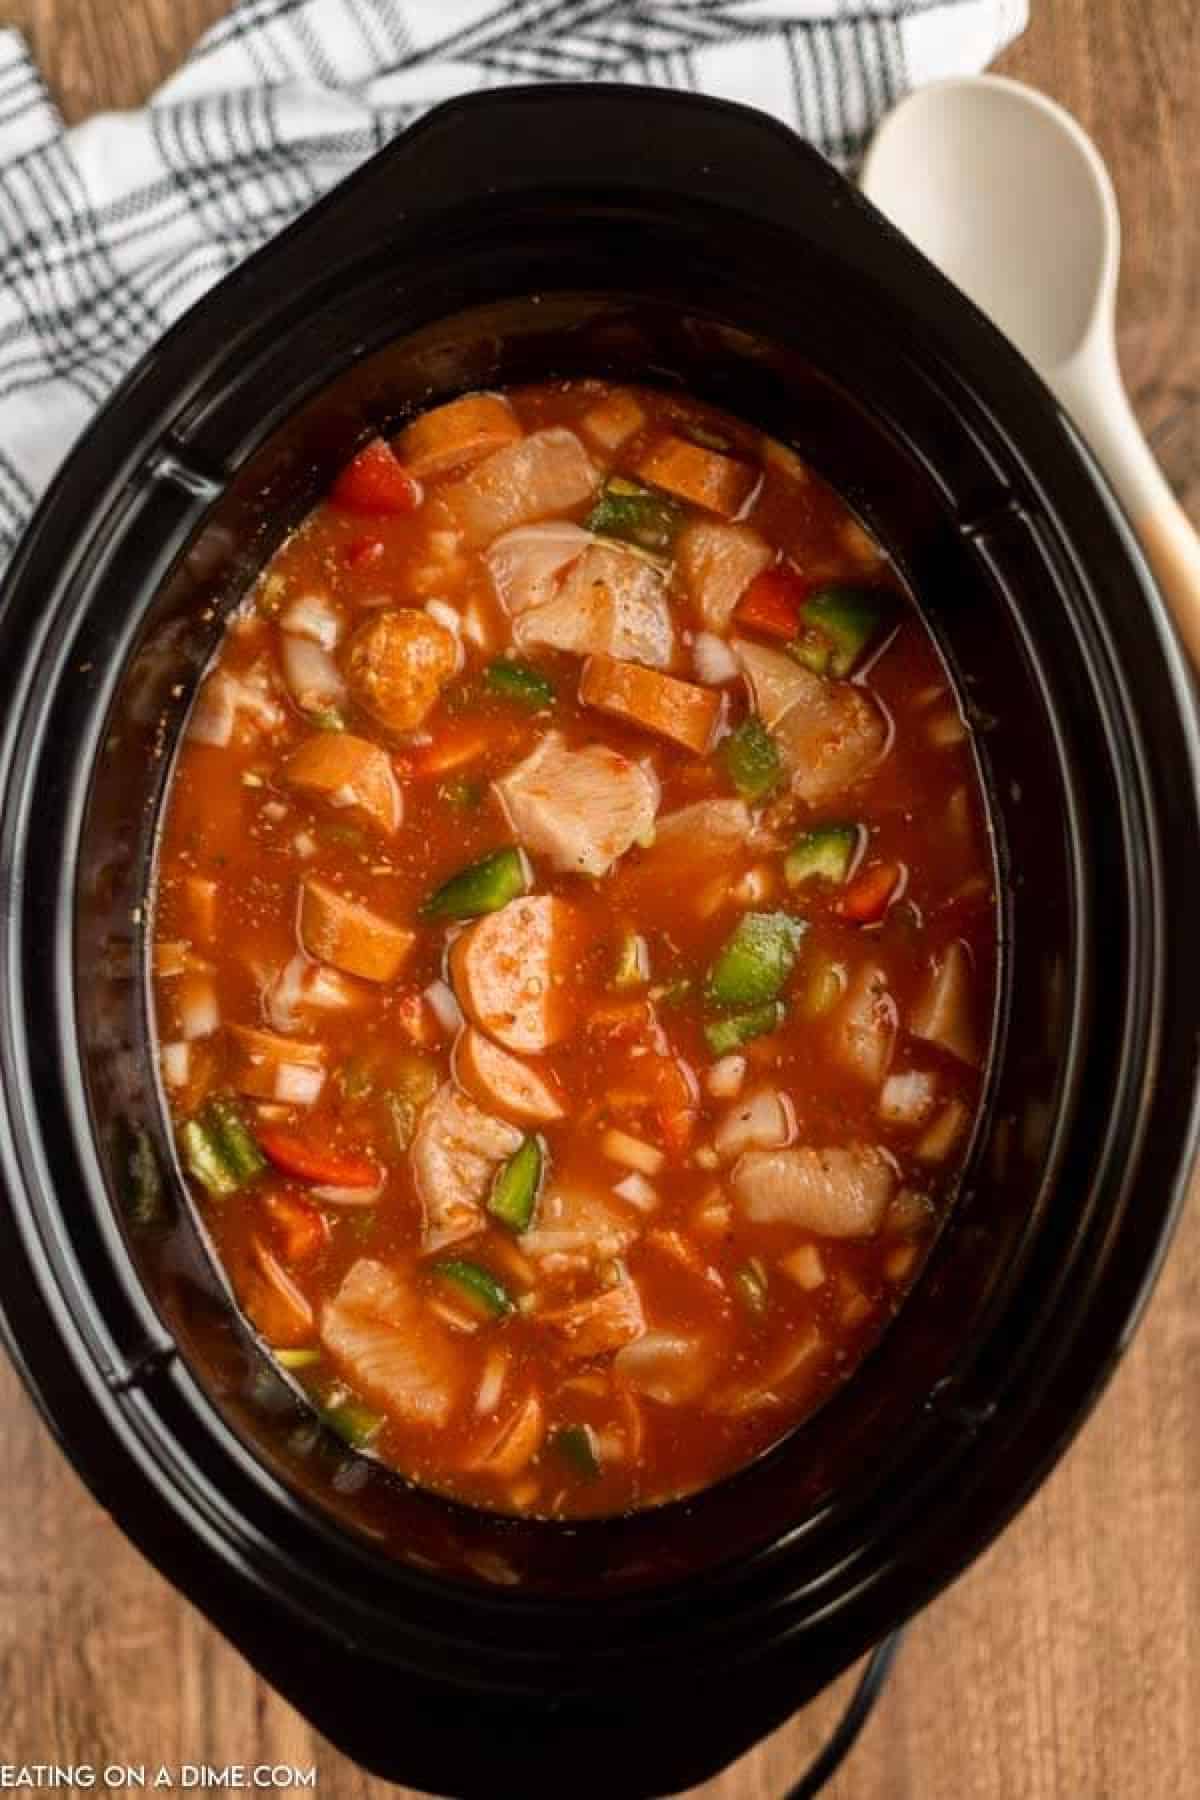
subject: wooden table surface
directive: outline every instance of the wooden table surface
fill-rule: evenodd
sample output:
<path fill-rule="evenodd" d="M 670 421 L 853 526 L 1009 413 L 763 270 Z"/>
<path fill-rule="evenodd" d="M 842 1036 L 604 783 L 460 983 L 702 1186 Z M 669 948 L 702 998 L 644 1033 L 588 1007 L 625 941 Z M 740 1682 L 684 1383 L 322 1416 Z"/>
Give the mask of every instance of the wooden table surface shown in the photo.
<path fill-rule="evenodd" d="M 1200 1208 L 1191 1207 L 1142 1330 L 1107 1395 L 1063 1463 L 999 1543 L 915 1623 L 888 1691 L 851 1761 L 828 1792 L 846 1800 L 1179 1800 L 1200 1791 Z M 308 1728 L 126 1543 L 64 1463 L 5 1364 L 0 1381 L 0 1761 L 316 1764 L 319 1791 L 347 1800 L 398 1792 L 365 1777 Z M 1127 238 L 1120 313 L 1122 363 L 1139 412 L 1193 515 L 1200 515 L 1200 15 L 1196 0 L 1032 0 L 1035 23 L 999 67 L 1063 100 L 1096 138 L 1114 174 Z M 68 118 L 140 101 L 224 7 L 224 0 L 0 0 L 0 22 L 23 26 Z M 706 1800 L 775 1800 L 819 1745 L 841 1708 L 848 1679 L 702 1792 Z"/>

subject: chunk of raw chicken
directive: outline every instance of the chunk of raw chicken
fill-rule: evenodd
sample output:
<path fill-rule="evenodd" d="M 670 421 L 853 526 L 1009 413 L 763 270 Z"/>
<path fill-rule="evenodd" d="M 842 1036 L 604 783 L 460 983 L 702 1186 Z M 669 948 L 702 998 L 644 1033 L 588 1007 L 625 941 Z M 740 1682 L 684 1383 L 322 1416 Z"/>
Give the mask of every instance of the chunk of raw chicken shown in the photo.
<path fill-rule="evenodd" d="M 579 559 L 596 540 L 581 526 L 562 521 L 547 521 L 517 528 L 496 539 L 484 555 L 498 596 L 506 612 L 514 618 L 549 601 L 557 591 L 564 570 Z"/>
<path fill-rule="evenodd" d="M 507 400 L 498 394 L 480 392 L 463 395 L 414 419 L 398 436 L 393 446 L 411 474 L 423 479 L 468 465 L 522 438 L 522 428 Z"/>
<path fill-rule="evenodd" d="M 504 1117 L 525 1124 L 547 1123 L 563 1117 L 563 1108 L 553 1088 L 539 1070 L 500 1047 L 473 1026 L 467 1026 L 456 1041 L 453 1054 L 453 1071 L 458 1082 L 477 1102 Z"/>
<path fill-rule="evenodd" d="M 546 645 L 582 655 L 603 654 L 656 668 L 666 668 L 674 658 L 674 634 L 663 571 L 640 555 L 613 545 L 593 543 L 566 572 L 558 592 L 544 603 L 522 613 L 514 627 L 514 640 L 522 647 Z"/>
<path fill-rule="evenodd" d="M 402 815 L 401 793 L 389 758 L 382 747 L 347 732 L 318 732 L 304 741 L 283 766 L 282 779 L 290 786 L 309 797 L 322 800 L 354 821 L 369 824 L 390 835 L 399 827 Z"/>
<path fill-rule="evenodd" d="M 876 704 L 862 689 L 850 683 L 818 677 L 786 655 L 746 640 L 733 640 L 752 688 L 757 709 L 768 729 L 773 730 L 791 780 L 792 792 L 801 800 L 815 804 L 842 792 L 870 772 L 886 749 L 888 730 Z"/>
<path fill-rule="evenodd" d="M 471 1021 L 509 1050 L 523 1054 L 539 1053 L 568 1034 L 574 1021 L 564 978 L 570 966 L 575 935 L 576 916 L 567 902 L 552 896 L 525 896 L 476 921 L 455 940 L 449 956 L 450 972 L 458 1002 Z"/>
<path fill-rule="evenodd" d="M 968 951 L 962 941 L 954 940 L 939 958 L 909 1019 L 909 1029 L 915 1035 L 944 1049 L 971 1067 L 979 1067 L 982 1060 L 979 1035 L 974 1019 L 971 970 Z"/>
<path fill-rule="evenodd" d="M 344 1378 L 374 1406 L 406 1424 L 444 1427 L 457 1401 L 462 1381 L 448 1333 L 421 1305 L 420 1296 L 409 1279 L 377 1261 L 362 1258 L 352 1265 L 335 1296 L 323 1306 L 320 1325 L 322 1344 Z"/>
<path fill-rule="evenodd" d="M 878 1149 L 861 1144 L 823 1149 L 803 1147 L 745 1151 L 733 1169 L 731 1180 L 735 1202 L 750 1221 L 790 1224 L 831 1238 L 872 1236 L 879 1228 L 896 1186 L 895 1167 Z"/>
<path fill-rule="evenodd" d="M 482 1206 L 497 1167 L 515 1153 L 522 1141 L 522 1134 L 511 1125 L 488 1114 L 449 1082 L 442 1084 L 422 1111 L 411 1148 L 411 1164 L 416 1190 L 424 1212 L 422 1251 L 426 1255 L 478 1232 L 485 1222 Z"/>
<path fill-rule="evenodd" d="M 890 1063 L 898 1026 L 898 1010 L 888 987 L 888 977 L 883 969 L 869 964 L 859 968 L 841 1005 L 835 1028 L 835 1045 L 839 1059 L 847 1069 L 875 1086 L 882 1084 Z"/>
<path fill-rule="evenodd" d="M 352 900 L 327 883 L 311 877 L 302 884 L 298 929 L 301 943 L 308 956 L 363 979 L 383 983 L 393 980 L 415 942 L 415 934 Z"/>
<path fill-rule="evenodd" d="M 524 761 L 492 785 L 515 833 L 527 850 L 547 857 L 557 869 L 598 877 L 604 875 L 636 840 L 646 837 L 653 826 L 661 794 L 653 772 L 606 746 L 592 745 L 580 750 L 569 750 L 560 734 L 551 732 Z"/>
<path fill-rule="evenodd" d="M 689 597 L 703 622 L 713 633 L 724 634 L 738 603 L 751 581 L 771 563 L 775 552 L 751 527 L 704 520 L 689 525 L 681 534 L 676 545 L 677 560 Z"/>
<path fill-rule="evenodd" d="M 710 1382 L 716 1370 L 716 1361 L 712 1344 L 703 1338 L 655 1328 L 646 1332 L 637 1340 L 619 1351 L 614 1360 L 614 1372 L 629 1388 L 663 1405 L 685 1404 L 696 1399 Z"/>
<path fill-rule="evenodd" d="M 564 1353 L 572 1359 L 585 1360 L 608 1353 L 634 1341 L 645 1331 L 645 1323 L 638 1291 L 631 1281 L 623 1281 L 601 1293 L 559 1310 L 538 1314 L 538 1323 L 547 1328 L 557 1338 Z"/>
<path fill-rule="evenodd" d="M 541 1199 L 533 1229 L 522 1236 L 521 1249 L 537 1260 L 564 1258 L 582 1265 L 619 1256 L 633 1243 L 642 1227 L 607 1198 L 573 1184 L 565 1187 L 551 1188 Z"/>
<path fill-rule="evenodd" d="M 436 702 L 443 686 L 458 671 L 461 649 L 453 634 L 420 610 L 407 608 L 378 610 L 353 635 L 346 654 L 346 677 L 354 699 L 391 732 L 402 733 L 418 729 Z"/>
<path fill-rule="evenodd" d="M 578 438 L 564 427 L 549 427 L 490 455 L 460 481 L 442 491 L 469 547 L 480 547 L 510 528 L 579 506 L 593 496 L 599 476 Z"/>

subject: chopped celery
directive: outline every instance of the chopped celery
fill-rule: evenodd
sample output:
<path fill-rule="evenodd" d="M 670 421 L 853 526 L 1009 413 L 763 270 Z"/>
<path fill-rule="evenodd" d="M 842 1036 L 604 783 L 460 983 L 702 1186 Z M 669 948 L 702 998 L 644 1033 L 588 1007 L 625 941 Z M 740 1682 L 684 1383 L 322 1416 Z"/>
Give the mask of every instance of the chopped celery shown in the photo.
<path fill-rule="evenodd" d="M 235 1103 L 227 1097 L 214 1097 L 203 1110 L 201 1118 L 214 1137 L 220 1154 L 239 1185 L 263 1172 L 266 1167 L 266 1160 L 256 1141 L 246 1126 Z"/>
<path fill-rule="evenodd" d="M 553 1448 L 569 1465 L 576 1474 L 588 1479 L 595 1479 L 600 1473 L 600 1463 L 591 1429 L 585 1425 L 568 1425 L 556 1431 L 552 1440 Z"/>
<path fill-rule="evenodd" d="M 764 913 L 745 913 L 709 968 L 704 996 L 710 1006 L 720 1010 L 743 1008 L 776 999 L 794 968 L 797 948 L 807 924 L 784 912 Z"/>
<path fill-rule="evenodd" d="M 765 1313 L 768 1302 L 768 1282 L 766 1273 L 759 1258 L 751 1258 L 734 1272 L 733 1280 L 740 1299 L 748 1312 L 755 1317 L 760 1317 Z"/>
<path fill-rule="evenodd" d="M 386 1116 L 398 1150 L 403 1153 L 411 1146 L 420 1110 L 436 1090 L 440 1079 L 436 1063 L 416 1052 L 399 1054 L 388 1067 L 389 1083 L 382 1097 Z"/>
<path fill-rule="evenodd" d="M 878 632 L 885 615 L 883 596 L 870 590 L 844 585 L 830 585 L 810 594 L 803 607 L 801 634 L 789 648 L 791 654 L 816 673 L 844 677 L 850 674 L 867 646 Z"/>
<path fill-rule="evenodd" d="M 280 1365 L 289 1370 L 297 1370 L 313 1366 L 321 1361 L 321 1351 L 316 1346 L 305 1348 L 282 1348 L 274 1351 L 275 1358 Z"/>
<path fill-rule="evenodd" d="M 643 985 L 649 980 L 649 955 L 646 940 L 639 934 L 627 930 L 621 937 L 612 984 L 618 989 L 632 989 Z"/>
<path fill-rule="evenodd" d="M 625 541 L 657 554 L 669 553 L 684 519 L 684 510 L 675 500 L 623 477 L 612 477 L 605 484 L 596 503 L 586 521 L 586 528 L 596 534 Z"/>
<path fill-rule="evenodd" d="M 724 740 L 719 753 L 728 775 L 739 792 L 748 799 L 761 799 L 774 789 L 780 779 L 781 765 L 778 748 L 757 714 L 747 718 Z"/>
<path fill-rule="evenodd" d="M 335 709 L 322 709 L 308 712 L 306 716 L 311 724 L 319 730 L 334 732 L 345 732 L 346 724 L 342 714 Z"/>
<path fill-rule="evenodd" d="M 225 1160 L 215 1136 L 198 1117 L 186 1122 L 180 1129 L 179 1139 L 185 1165 L 189 1173 L 214 1197 L 224 1197 L 236 1191 L 240 1184 Z"/>
<path fill-rule="evenodd" d="M 818 878 L 839 884 L 845 881 L 858 844 L 859 828 L 854 825 L 826 825 L 810 830 L 797 839 L 785 858 L 784 873 L 788 885 L 793 887 Z"/>
<path fill-rule="evenodd" d="M 508 846 L 485 857 L 458 872 L 439 887 L 420 909 L 423 917 L 439 919 L 466 919 L 495 911 L 529 891 L 530 873 L 528 864 L 521 850 L 514 846 Z"/>
<path fill-rule="evenodd" d="M 450 1285 L 478 1311 L 492 1317 L 500 1317 L 514 1311 L 514 1302 L 504 1285 L 483 1265 L 464 1258 L 448 1258 L 432 1264 L 432 1272 Z"/>
<path fill-rule="evenodd" d="M 322 1410 L 321 1416 L 328 1427 L 347 1444 L 354 1448 L 363 1448 L 376 1436 L 383 1423 L 383 1417 L 361 1404 L 353 1401 L 346 1401 Z"/>
<path fill-rule="evenodd" d="M 706 1041 L 712 1053 L 717 1056 L 727 1054 L 753 1039 L 771 1033 L 782 1023 L 786 1009 L 781 1001 L 770 1001 L 746 1010 L 729 1014 L 716 1021 L 709 1022 L 704 1028 Z"/>
<path fill-rule="evenodd" d="M 505 658 L 499 658 L 488 666 L 484 673 L 484 684 L 492 692 L 534 711 L 540 710 L 553 704 L 555 697 L 554 686 L 547 677 L 529 663 Z"/>
<path fill-rule="evenodd" d="M 543 1174 L 543 1151 L 537 1136 L 529 1135 L 497 1172 L 487 1204 L 488 1213 L 517 1234 L 527 1230 L 532 1218 Z"/>

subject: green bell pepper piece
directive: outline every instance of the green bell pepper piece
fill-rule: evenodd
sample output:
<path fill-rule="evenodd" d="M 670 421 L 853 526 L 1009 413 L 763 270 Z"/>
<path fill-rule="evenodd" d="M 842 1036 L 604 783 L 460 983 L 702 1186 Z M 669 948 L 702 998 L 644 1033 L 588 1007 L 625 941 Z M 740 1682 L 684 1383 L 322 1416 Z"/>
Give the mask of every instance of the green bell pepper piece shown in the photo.
<path fill-rule="evenodd" d="M 764 913 L 745 913 L 708 971 L 705 989 L 706 1004 L 718 1010 L 740 1009 L 776 999 L 794 968 L 797 948 L 807 926 L 785 912 Z"/>
<path fill-rule="evenodd" d="M 772 791 L 778 783 L 781 773 L 781 761 L 775 741 L 757 716 L 751 714 L 724 741 L 720 748 L 721 760 L 735 787 L 747 799 L 760 799 Z"/>
<path fill-rule="evenodd" d="M 849 675 L 880 628 L 886 613 L 882 595 L 870 590 L 844 585 L 830 585 L 816 591 L 807 598 L 802 610 L 802 628 L 799 637 L 787 648 L 794 657 L 816 673 L 842 678 Z"/>
<path fill-rule="evenodd" d="M 520 848 L 509 846 L 486 856 L 455 874 L 439 887 L 421 907 L 422 917 L 436 919 L 465 919 L 496 911 L 530 890 L 530 872 L 526 858 Z"/>
<path fill-rule="evenodd" d="M 263 1172 L 266 1167 L 266 1160 L 256 1141 L 245 1124 L 235 1103 L 227 1097 L 214 1097 L 208 1102 L 200 1117 L 214 1138 L 219 1152 L 239 1186 Z"/>
<path fill-rule="evenodd" d="M 432 1264 L 432 1272 L 450 1285 L 479 1312 L 492 1317 L 502 1317 L 515 1310 L 514 1302 L 503 1284 L 482 1265 L 465 1258 L 448 1258 Z"/>
<path fill-rule="evenodd" d="M 517 1234 L 526 1231 L 530 1225 L 542 1180 L 544 1160 L 541 1144 L 536 1136 L 530 1134 L 497 1172 L 487 1204 L 488 1213 Z"/>
<path fill-rule="evenodd" d="M 484 673 L 484 684 L 489 691 L 501 697 L 511 700 L 532 711 L 537 711 L 553 704 L 555 697 L 555 688 L 548 678 L 529 663 L 505 658 L 498 658 L 489 665 Z"/>
<path fill-rule="evenodd" d="M 354 1448 L 363 1448 L 375 1437 L 384 1422 L 382 1416 L 358 1402 L 347 1401 L 332 1407 L 322 1409 L 321 1416 L 328 1427 L 347 1444 Z"/>
<path fill-rule="evenodd" d="M 623 477 L 611 477 L 604 485 L 598 499 L 586 521 L 586 528 L 595 534 L 628 542 L 658 555 L 669 553 L 684 519 L 684 510 L 680 504 L 664 495 Z"/>
<path fill-rule="evenodd" d="M 837 884 L 844 883 L 858 843 L 858 827 L 854 825 L 827 825 L 810 830 L 797 839 L 785 858 L 784 873 L 788 885 L 794 887 L 813 879 L 821 879 Z"/>
<path fill-rule="evenodd" d="M 782 1002 L 775 1000 L 738 1012 L 732 1013 L 705 1025 L 704 1030 L 706 1041 L 712 1053 L 718 1056 L 731 1052 L 753 1039 L 771 1033 L 782 1023 L 786 1010 Z"/>

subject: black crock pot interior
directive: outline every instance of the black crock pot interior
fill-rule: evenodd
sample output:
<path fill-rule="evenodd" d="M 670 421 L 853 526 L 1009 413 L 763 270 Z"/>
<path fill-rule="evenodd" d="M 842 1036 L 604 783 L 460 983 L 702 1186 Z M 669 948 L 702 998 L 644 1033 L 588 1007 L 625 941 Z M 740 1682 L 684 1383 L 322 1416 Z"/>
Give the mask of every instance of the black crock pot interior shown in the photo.
<path fill-rule="evenodd" d="M 0 615 L 6 735 L 0 741 L 5 979 L 0 1033 L 6 1268 L 0 1292 L 9 1344 L 74 1461 L 132 1536 L 333 1739 L 386 1774 L 448 1792 L 559 1792 L 567 1753 L 574 1792 L 655 1793 L 696 1780 L 746 1746 L 950 1578 L 1009 1517 L 1069 1438 L 1129 1334 L 1172 1224 L 1194 1139 L 1196 950 L 1186 928 L 1200 901 L 1194 707 L 1158 601 L 1127 531 L 1070 428 L 1015 352 L 807 148 L 758 114 L 678 95 L 596 89 L 511 92 L 440 109 L 202 303 L 135 374 L 68 464 L 10 574 Z M 356 444 L 431 401 L 470 387 L 588 373 L 686 387 L 796 445 L 884 539 L 914 587 L 977 727 L 1001 860 L 1003 976 L 986 1110 L 956 1206 L 919 1283 L 876 1353 L 820 1413 L 752 1467 L 696 1498 L 632 1518 L 570 1527 L 493 1519 L 405 1487 L 319 1432 L 237 1322 L 182 1192 L 156 1093 L 147 1039 L 146 889 L 157 814 L 180 724 L 229 607 Z M 162 1174 L 161 1210 L 152 1218 L 129 1206 L 148 1156 Z"/>

